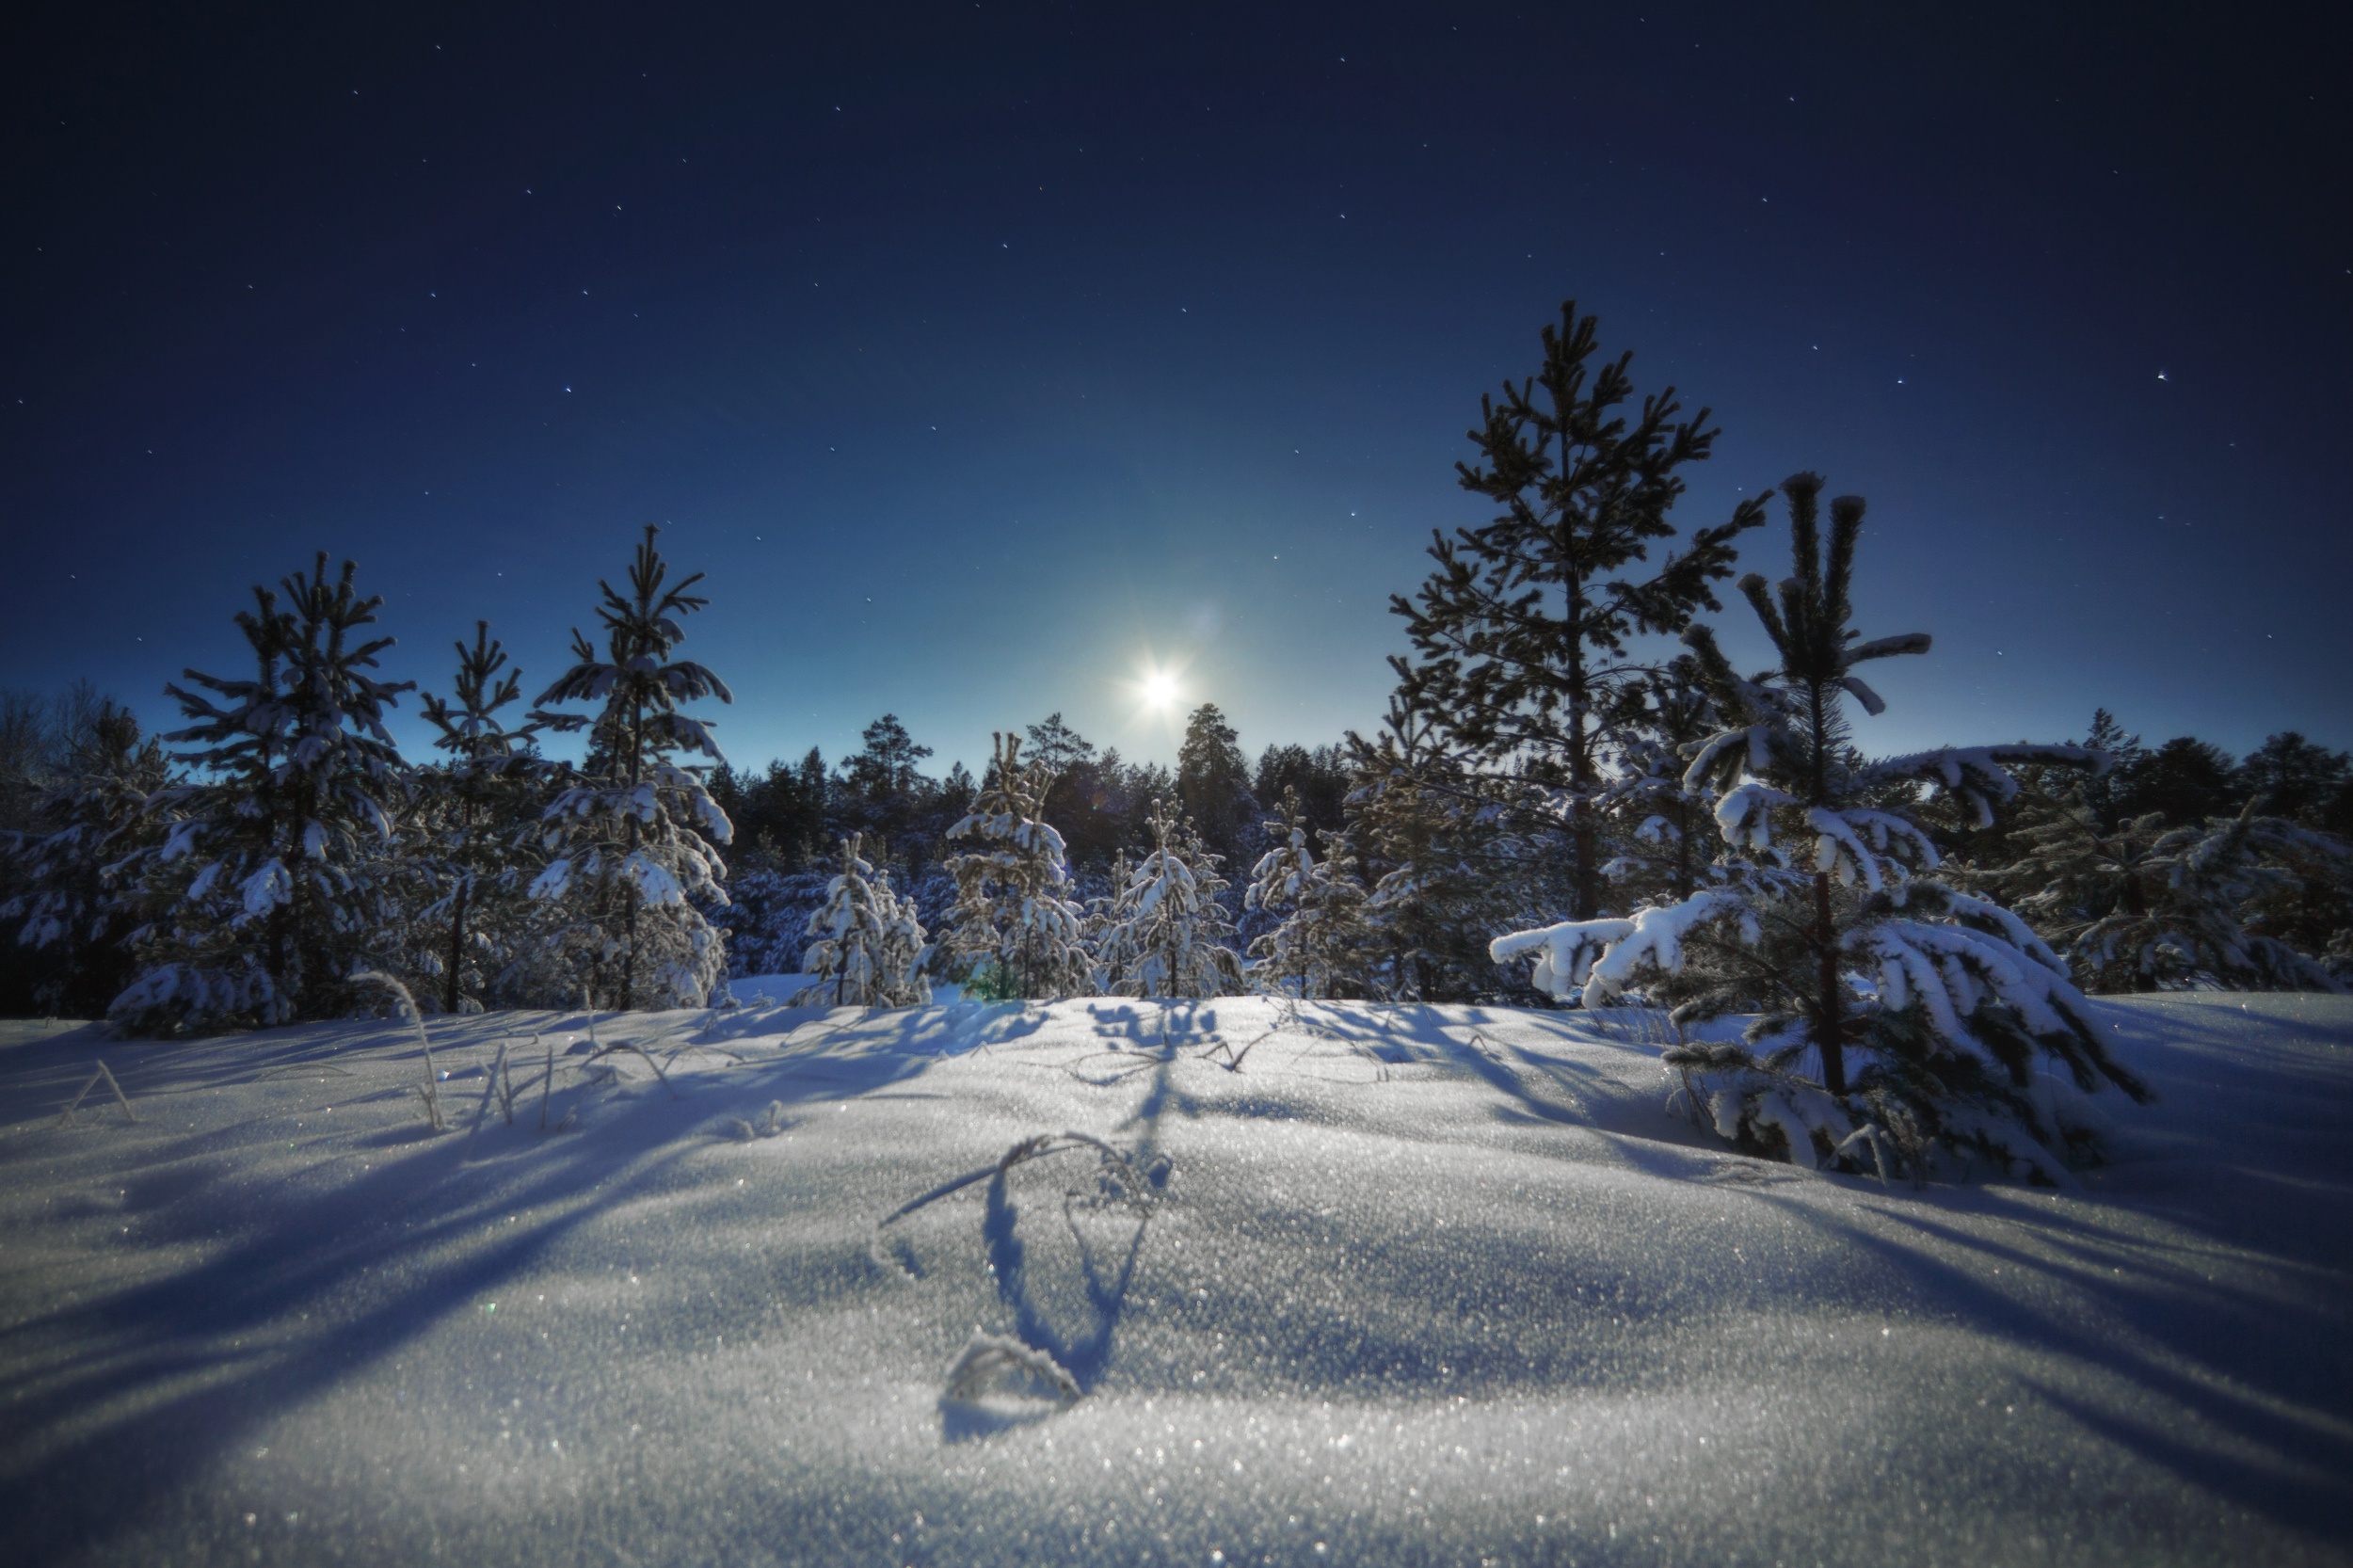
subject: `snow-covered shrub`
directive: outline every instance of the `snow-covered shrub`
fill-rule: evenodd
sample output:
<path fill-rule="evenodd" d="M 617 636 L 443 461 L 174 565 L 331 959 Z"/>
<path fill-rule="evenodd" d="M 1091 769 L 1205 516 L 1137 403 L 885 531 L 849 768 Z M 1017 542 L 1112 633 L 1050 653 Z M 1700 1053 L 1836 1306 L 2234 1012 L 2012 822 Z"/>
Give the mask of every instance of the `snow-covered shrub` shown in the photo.
<path fill-rule="evenodd" d="M 2092 990 L 2121 992 L 2205 987 L 2242 990 L 2339 990 L 2344 983 L 2328 968 L 2272 932 L 2344 922 L 2348 884 L 2353 884 L 2353 853 L 2337 839 L 2285 819 L 2260 814 L 2252 800 L 2237 816 L 2169 829 L 2156 813 L 2124 819 L 2104 830 L 2096 813 L 2079 802 L 2055 802 L 2013 836 L 2023 853 L 2015 863 L 1987 874 L 2006 885 L 2031 888 L 2016 901 L 2018 909 L 2062 948 Z"/>
<path fill-rule="evenodd" d="M 1716 822 L 1731 852 L 1725 884 L 1616 920 L 1572 922 L 1499 938 L 1496 958 L 1535 957 L 1537 984 L 1558 996 L 1604 1006 L 1639 980 L 1673 1003 L 1679 1021 L 1753 1011 L 1748 1048 L 1671 1060 L 1717 1128 L 1738 1144 L 1799 1160 L 1860 1163 L 1849 1140 L 1869 1123 L 1919 1171 L 1945 1156 L 1980 1156 L 2037 1179 L 2059 1180 L 2067 1160 L 2089 1155 L 2088 1119 L 2073 1114 L 2076 1099 L 2108 1082 L 2137 1099 L 2146 1091 L 2108 1055 L 2097 1023 L 2061 960 L 2016 914 L 1939 879 L 1940 856 L 1915 815 L 1924 790 L 1950 793 L 1982 821 L 2018 791 L 2011 764 L 2100 767 L 2100 755 L 2066 745 L 1944 748 L 1868 763 L 1849 747 L 1841 703 L 1849 696 L 1875 715 L 1884 705 L 1854 671 L 1869 660 L 1928 651 L 1922 633 L 1861 643 L 1849 626 L 1849 582 L 1864 504 L 1852 496 L 1833 502 L 1827 552 L 1817 537 L 1816 476 L 1787 481 L 1796 568 L 1774 596 L 1757 574 L 1739 583 L 1781 657 L 1781 666 L 1749 680 L 1736 674 L 1704 627 L 1685 633 L 1726 728 L 1691 747 L 1689 783 L 1717 789 Z"/>

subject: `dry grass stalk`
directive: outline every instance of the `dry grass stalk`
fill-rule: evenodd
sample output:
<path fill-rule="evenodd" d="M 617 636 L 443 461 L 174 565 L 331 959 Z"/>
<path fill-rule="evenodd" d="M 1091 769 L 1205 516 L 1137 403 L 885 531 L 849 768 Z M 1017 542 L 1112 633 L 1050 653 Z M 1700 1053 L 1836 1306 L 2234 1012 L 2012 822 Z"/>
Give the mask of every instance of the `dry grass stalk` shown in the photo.
<path fill-rule="evenodd" d="M 505 1065 L 507 1046 L 502 1041 L 497 1057 L 489 1072 L 486 1074 L 484 1089 L 468 1140 L 466 1153 L 469 1158 L 498 1086 L 499 1075 Z"/>
<path fill-rule="evenodd" d="M 422 1093 L 432 1131 L 439 1132 L 444 1129 L 438 1095 L 437 1077 L 429 1038 L 424 1021 L 412 995 L 401 981 L 378 971 L 361 971 L 351 976 L 354 983 L 379 984 L 394 994 L 402 1015 L 415 1027 L 424 1053 L 425 1079 Z"/>

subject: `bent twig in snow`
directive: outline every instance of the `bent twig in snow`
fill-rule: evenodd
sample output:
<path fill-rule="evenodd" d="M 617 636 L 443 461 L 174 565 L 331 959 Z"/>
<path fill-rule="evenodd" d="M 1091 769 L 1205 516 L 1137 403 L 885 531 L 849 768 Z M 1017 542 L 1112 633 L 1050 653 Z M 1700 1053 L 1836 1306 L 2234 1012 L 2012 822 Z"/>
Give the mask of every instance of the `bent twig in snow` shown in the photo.
<path fill-rule="evenodd" d="M 1129 1158 L 1107 1143 L 1086 1134 L 1067 1131 L 1059 1135 L 1040 1134 L 1015 1144 L 997 1162 L 958 1176 L 901 1206 L 877 1223 L 877 1230 L 943 1197 L 1006 1172 L 1023 1162 L 1085 1147 L 1096 1149 L 1106 1165 L 1114 1169 L 1131 1204 L 1148 1208 L 1150 1200 L 1141 1193 Z"/>
<path fill-rule="evenodd" d="M 581 1065 L 584 1068 L 592 1066 L 603 1057 L 625 1051 L 634 1053 L 648 1063 L 664 1088 L 674 1099 L 680 1097 L 674 1086 L 670 1085 L 660 1063 L 641 1048 L 630 1042 L 622 1041 L 604 1048 L 592 1053 Z"/>
<path fill-rule="evenodd" d="M 1064 1406 L 1077 1401 L 1083 1394 L 1076 1379 L 1048 1354 L 1012 1336 L 988 1335 L 976 1326 L 965 1348 L 949 1369 L 943 1400 L 969 1403 L 995 1390 L 1035 1396 L 1040 1389 L 1051 1390 L 1051 1398 Z"/>
<path fill-rule="evenodd" d="M 130 1121 L 136 1123 L 139 1121 L 126 1096 L 102 1059 L 96 1063 L 96 1070 L 76 1094 L 61 1114 L 57 1125 L 61 1127 L 69 1125 L 75 1111 L 89 1092 L 103 1080 L 109 1087 Z"/>

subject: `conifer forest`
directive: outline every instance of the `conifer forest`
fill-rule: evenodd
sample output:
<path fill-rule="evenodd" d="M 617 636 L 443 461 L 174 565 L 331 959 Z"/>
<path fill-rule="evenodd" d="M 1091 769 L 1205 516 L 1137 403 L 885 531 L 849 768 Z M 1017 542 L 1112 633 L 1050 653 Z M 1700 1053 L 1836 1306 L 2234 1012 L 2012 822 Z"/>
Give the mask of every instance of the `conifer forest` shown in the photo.
<path fill-rule="evenodd" d="M 987 1000 L 1267 998 L 1660 1010 L 1677 1033 L 1737 1016 L 1740 1032 L 1673 1046 L 1665 1059 L 1724 1140 L 1778 1160 L 1929 1174 L 1973 1153 L 2052 1179 L 2100 1153 L 2087 1101 L 2146 1097 L 2103 1045 L 2087 996 L 2208 991 L 2342 991 L 2353 983 L 2353 758 L 2284 731 L 2240 759 L 2190 735 L 2150 744 L 2103 708 L 2073 736 L 1868 756 L 1877 661 L 1935 657 L 1930 629 L 1888 628 L 1850 595 L 1867 503 L 1804 471 L 1716 519 L 1681 516 L 1678 501 L 1719 434 L 1570 303 L 1541 334 L 1531 373 L 1484 398 L 1458 479 L 1489 520 L 1433 535 L 1427 577 L 1393 596 L 1402 643 L 1386 713 L 1323 744 L 1247 748 L 1213 701 L 1191 711 L 1174 767 L 1128 759 L 1008 696 L 1005 727 L 977 776 L 881 713 L 852 756 L 729 759 L 717 741 L 731 685 L 694 657 L 694 629 L 731 607 L 650 525 L 583 594 L 581 629 L 532 678 L 487 623 L 453 639 L 439 680 L 388 678 L 396 628 L 357 563 L 317 555 L 229 607 L 248 662 L 171 683 L 183 727 L 151 735 L 110 695 L 8 693 L 0 723 L 8 1011 L 104 1020 L 124 1035 L 175 1037 L 382 1014 L 395 979 L 424 1015 L 577 1007 L 610 1013 L 731 1005 L 729 979 L 792 975 L 801 1001 L 875 1008 L 930 1007 L 942 985 Z M 1740 616 L 1761 626 L 1779 663 L 1744 672 L 1720 649 L 1716 627 Z M 431 726 L 431 754 L 403 756 L 385 722 L 406 701 Z"/>

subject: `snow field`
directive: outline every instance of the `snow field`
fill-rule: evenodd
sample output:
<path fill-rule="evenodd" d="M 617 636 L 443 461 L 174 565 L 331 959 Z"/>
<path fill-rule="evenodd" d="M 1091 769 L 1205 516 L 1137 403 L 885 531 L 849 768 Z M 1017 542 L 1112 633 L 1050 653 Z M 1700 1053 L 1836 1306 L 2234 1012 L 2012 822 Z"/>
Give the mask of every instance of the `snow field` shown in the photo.
<path fill-rule="evenodd" d="M 390 1023 L 309 1026 L 173 1046 L 8 1025 L 0 1074 L 0 1557 L 8 1561 L 710 1562 L 2321 1562 L 2353 1559 L 2352 1196 L 2341 1130 L 2353 1108 L 2353 1001 L 2236 996 L 2098 1005 L 2119 1055 L 2164 1096 L 2146 1112 L 2120 1106 L 2117 1160 L 2062 1194 L 2001 1184 L 1911 1190 L 1743 1160 L 1664 1111 L 1656 1027 L 1638 1016 L 1233 999 L 633 1015 L 595 1024 L 659 1059 L 563 1055 L 588 1029 L 580 1016 L 498 1014 L 432 1024 L 447 1133 L 425 1134 L 414 1033 Z M 942 1396 L 975 1328 L 1048 1352 L 1084 1392 L 1073 1402 L 1016 1379 L 969 1400 Z M 1072 1131 L 1113 1144 L 1124 1168 L 1082 1146 L 1037 1157 L 876 1223 L 1033 1136 Z M 500 1043 L 516 1071 L 515 1116 L 469 1132 Z M 56 1115 L 103 1056 L 132 1096 L 136 1125 L 108 1098 Z M 535 1030 L 561 1064 L 541 1134 Z"/>

